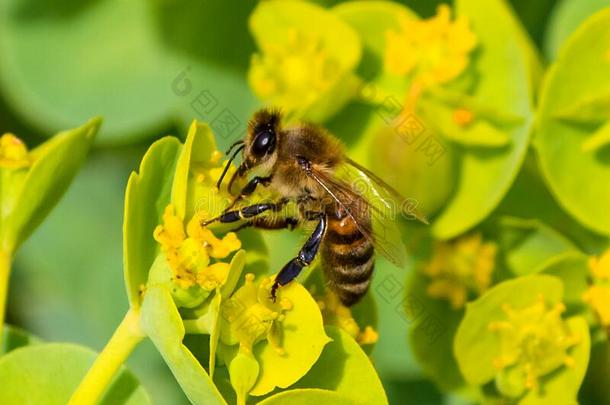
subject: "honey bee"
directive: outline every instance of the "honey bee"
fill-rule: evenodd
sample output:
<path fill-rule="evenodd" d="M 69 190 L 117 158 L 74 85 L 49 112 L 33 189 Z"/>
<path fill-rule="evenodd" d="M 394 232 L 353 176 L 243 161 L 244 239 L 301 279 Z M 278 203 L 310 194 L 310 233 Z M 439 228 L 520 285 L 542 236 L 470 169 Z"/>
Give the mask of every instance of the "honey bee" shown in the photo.
<path fill-rule="evenodd" d="M 407 200 L 373 173 L 347 157 L 342 142 L 320 127 L 310 124 L 282 127 L 280 112 L 274 110 L 264 109 L 255 113 L 249 123 L 246 138 L 236 142 L 227 152 L 230 157 L 218 182 L 219 189 L 233 160 L 241 151 L 243 160 L 229 181 L 228 187 L 230 191 L 236 179 L 252 177 L 237 195 L 236 200 L 217 217 L 203 222 L 206 226 L 213 222 L 229 223 L 244 222 L 238 229 L 247 226 L 266 229 L 294 228 L 314 222 L 315 228 L 295 258 L 288 262 L 277 275 L 271 290 L 271 297 L 275 300 L 278 288 L 295 279 L 304 267 L 309 266 L 319 252 L 323 271 L 328 285 L 345 306 L 351 306 L 360 300 L 369 288 L 374 267 L 375 251 L 380 253 L 399 267 L 404 265 L 406 254 L 396 222 L 395 214 L 404 209 Z M 270 188 L 279 200 L 238 207 L 258 186 Z M 296 203 L 299 213 L 291 217 L 272 215 L 281 211 L 290 202 Z M 412 203 L 407 214 L 427 223 L 424 217 L 417 213 Z"/>

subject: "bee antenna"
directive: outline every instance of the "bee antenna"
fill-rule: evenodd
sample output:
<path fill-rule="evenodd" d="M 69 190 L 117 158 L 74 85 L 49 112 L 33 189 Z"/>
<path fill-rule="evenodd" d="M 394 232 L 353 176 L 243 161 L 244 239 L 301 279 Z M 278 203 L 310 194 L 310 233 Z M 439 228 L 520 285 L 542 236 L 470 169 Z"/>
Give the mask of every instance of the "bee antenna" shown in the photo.
<path fill-rule="evenodd" d="M 242 151 L 245 147 L 245 145 L 243 145 L 243 141 L 242 140 L 242 145 L 237 148 L 233 154 L 229 159 L 226 164 L 220 177 L 217 183 L 217 188 L 220 189 L 221 184 L 233 160 L 234 160 L 238 153 Z M 230 149 L 227 154 L 234 148 L 238 144 L 234 144 Z"/>
<path fill-rule="evenodd" d="M 232 152 L 235 147 L 239 145 L 242 145 L 246 142 L 242 139 L 240 139 L 233 143 L 225 153 L 227 155 L 228 155 Z"/>

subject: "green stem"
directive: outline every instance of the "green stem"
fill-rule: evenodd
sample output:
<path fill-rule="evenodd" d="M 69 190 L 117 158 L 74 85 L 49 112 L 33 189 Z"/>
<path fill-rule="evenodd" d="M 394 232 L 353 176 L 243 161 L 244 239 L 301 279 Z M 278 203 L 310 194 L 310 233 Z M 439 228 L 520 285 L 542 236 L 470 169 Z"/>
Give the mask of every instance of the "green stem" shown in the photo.
<path fill-rule="evenodd" d="M 133 309 L 130 309 L 104 349 L 100 354 L 70 399 L 69 404 L 80 405 L 97 404 L 120 367 L 126 360 L 137 345 L 144 337 L 144 335 L 140 328 L 140 320 L 139 313 Z"/>
<path fill-rule="evenodd" d="M 4 322 L 6 301 L 7 299 L 8 286 L 10 274 L 11 256 L 8 252 L 3 249 L 0 249 L 0 348 L 4 347 L 3 346 Z"/>

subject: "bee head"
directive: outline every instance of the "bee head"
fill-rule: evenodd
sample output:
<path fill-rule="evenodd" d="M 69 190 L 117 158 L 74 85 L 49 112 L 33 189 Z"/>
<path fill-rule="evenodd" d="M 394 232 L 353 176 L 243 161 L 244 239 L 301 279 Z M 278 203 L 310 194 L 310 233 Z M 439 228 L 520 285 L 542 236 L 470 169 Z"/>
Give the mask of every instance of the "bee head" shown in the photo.
<path fill-rule="evenodd" d="M 279 136 L 281 115 L 278 110 L 262 109 L 255 113 L 249 123 L 248 132 L 245 142 L 245 160 L 249 168 L 253 168 L 264 164 L 274 159 Z"/>
<path fill-rule="evenodd" d="M 243 151 L 243 161 L 229 182 L 229 191 L 236 178 L 242 177 L 248 172 L 252 170 L 259 172 L 270 171 L 277 158 L 277 147 L 279 138 L 281 115 L 278 110 L 263 109 L 256 112 L 249 122 L 247 135 L 245 139 L 237 141 L 229 150 L 227 154 L 231 153 L 236 146 L 235 152 L 230 158 L 217 184 L 219 188 L 232 160 L 236 157 L 239 152 Z"/>

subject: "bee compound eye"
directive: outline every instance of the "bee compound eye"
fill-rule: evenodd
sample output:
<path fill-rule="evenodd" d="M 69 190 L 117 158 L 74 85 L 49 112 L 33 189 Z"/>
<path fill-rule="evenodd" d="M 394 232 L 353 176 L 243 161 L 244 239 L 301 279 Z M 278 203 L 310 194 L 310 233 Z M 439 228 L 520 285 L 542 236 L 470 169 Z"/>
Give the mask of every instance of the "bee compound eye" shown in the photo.
<path fill-rule="evenodd" d="M 262 156 L 268 153 L 272 152 L 275 146 L 275 135 L 274 131 L 270 129 L 267 129 L 258 133 L 254 140 L 252 147 L 252 153 L 257 156 Z"/>

